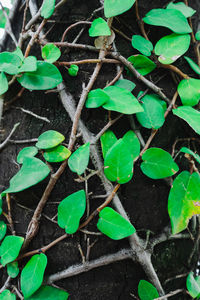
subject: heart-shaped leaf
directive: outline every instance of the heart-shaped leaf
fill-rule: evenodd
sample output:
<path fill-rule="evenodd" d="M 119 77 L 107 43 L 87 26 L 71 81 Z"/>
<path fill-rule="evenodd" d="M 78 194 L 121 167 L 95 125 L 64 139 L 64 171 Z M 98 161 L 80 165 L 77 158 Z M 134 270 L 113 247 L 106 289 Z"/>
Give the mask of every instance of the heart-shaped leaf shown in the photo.
<path fill-rule="evenodd" d="M 55 2 L 57 1 L 53 0 L 44 0 L 42 6 L 41 12 L 41 16 L 46 19 L 48 19 L 53 14 L 55 7 Z"/>
<path fill-rule="evenodd" d="M 88 95 L 85 106 L 88 108 L 97 108 L 101 106 L 106 103 L 109 99 L 110 98 L 108 94 L 101 89 L 96 89 L 89 92 Z"/>
<path fill-rule="evenodd" d="M 18 276 L 19 272 L 18 262 L 17 261 L 13 261 L 15 262 L 12 262 L 8 264 L 7 265 L 7 270 L 8 276 L 10 276 L 12 278 L 16 278 Z"/>
<path fill-rule="evenodd" d="M 179 83 L 178 88 L 178 92 L 181 99 L 182 104 L 188 106 L 192 106 L 197 105 L 200 99 L 200 79 L 196 79 L 190 78 L 188 79 L 184 79 Z"/>
<path fill-rule="evenodd" d="M 152 284 L 145 280 L 140 280 L 138 287 L 138 294 L 140 298 L 140 300 L 152 300 L 159 297 L 159 294 L 157 290 Z"/>
<path fill-rule="evenodd" d="M 109 36 L 111 35 L 111 31 L 106 21 L 102 18 L 98 18 L 93 21 L 89 30 L 89 35 L 90 37 L 103 36 Z"/>
<path fill-rule="evenodd" d="M 57 46 L 52 43 L 49 43 L 45 45 L 42 49 L 42 58 L 46 61 L 50 63 L 53 63 L 58 60 L 61 55 L 61 51 L 60 50 Z"/>
<path fill-rule="evenodd" d="M 46 161 L 51 162 L 61 162 L 65 160 L 71 155 L 71 151 L 66 148 L 65 146 L 60 145 L 56 147 L 48 150 L 43 153 L 45 154 L 43 154 Z"/>
<path fill-rule="evenodd" d="M 24 241 L 24 238 L 19 236 L 11 236 L 7 235 L 4 239 L 0 247 L 0 254 L 1 258 L 0 263 L 4 266 L 9 263 L 15 260 L 17 257 L 19 253 L 21 248 Z"/>
<path fill-rule="evenodd" d="M 193 70 L 193 71 L 199 75 L 200 75 L 200 67 L 190 58 L 186 56 L 184 56 L 185 59 Z"/>
<path fill-rule="evenodd" d="M 35 56 L 30 56 L 26 58 L 25 58 L 21 67 L 19 68 L 18 73 L 27 72 L 33 72 L 37 70 L 37 60 Z"/>
<path fill-rule="evenodd" d="M 144 55 L 149 56 L 151 55 L 151 51 L 153 50 L 153 47 L 152 43 L 148 40 L 147 40 L 143 37 L 139 35 L 133 35 L 132 38 L 132 46 Z"/>
<path fill-rule="evenodd" d="M 123 139 L 122 137 L 123 141 L 129 150 L 131 154 L 132 159 L 134 160 L 139 156 L 140 152 L 140 143 L 138 138 L 136 134 L 131 130 L 129 130 L 125 135 L 124 133 Z"/>
<path fill-rule="evenodd" d="M 133 55 L 128 58 L 128 61 L 132 63 L 135 69 L 143 76 L 147 75 L 148 74 L 153 71 L 156 68 L 156 64 L 151 60 L 145 56 L 139 54 L 137 55 Z M 127 72 L 131 74 L 129 71 Z"/>
<path fill-rule="evenodd" d="M 54 130 L 48 130 L 41 134 L 38 138 L 38 143 L 37 141 L 36 146 L 40 149 L 48 149 L 53 148 L 57 146 L 64 141 L 65 137 L 60 133 Z"/>
<path fill-rule="evenodd" d="M 18 73 L 18 69 L 21 65 L 21 60 L 18 55 L 17 55 L 13 53 L 7 52 L 4 52 L 0 53 L 0 71 L 4 72 L 11 75 L 14 75 Z"/>
<path fill-rule="evenodd" d="M 101 139 L 101 145 L 103 157 L 104 159 L 106 155 L 110 148 L 117 142 L 117 138 L 114 133 L 110 130 L 108 130 L 101 136 L 100 141 Z"/>
<path fill-rule="evenodd" d="M 188 291 L 192 298 L 199 298 L 200 296 L 200 276 L 194 277 L 194 273 L 192 272 L 190 272 L 188 276 L 187 275 L 186 284 Z"/>
<path fill-rule="evenodd" d="M 52 286 L 41 286 L 39 290 L 30 297 L 29 296 L 28 300 L 63 300 L 67 300 L 69 296 L 69 294 L 63 290 L 57 288 Z"/>
<path fill-rule="evenodd" d="M 117 81 L 114 85 L 115 86 L 126 89 L 131 92 L 132 92 L 132 91 L 136 86 L 136 84 L 129 80 L 125 79 L 121 79 Z"/>
<path fill-rule="evenodd" d="M 105 0 L 104 3 L 104 13 L 107 18 L 108 18 L 119 15 L 125 12 L 131 8 L 135 2 L 135 0 L 128 0 L 124 1 L 118 0 Z"/>
<path fill-rule="evenodd" d="M 4 221 L 0 221 L 0 241 L 3 239 L 6 234 L 7 228 L 7 226 Z"/>
<path fill-rule="evenodd" d="M 8 81 L 6 75 L 5 76 L 4 72 L 0 72 L 0 95 L 5 94 L 3 93 L 7 92 L 8 88 Z"/>
<path fill-rule="evenodd" d="M 0 295 L 0 300 L 16 300 L 16 295 L 12 293 L 7 289 L 3 291 Z"/>
<path fill-rule="evenodd" d="M 36 147 L 32 146 L 28 147 L 23 148 L 18 154 L 17 159 L 17 161 L 20 165 L 21 164 L 23 163 L 25 157 L 34 157 L 36 154 L 37 156 L 38 150 Z"/>
<path fill-rule="evenodd" d="M 87 167 L 89 162 L 90 148 L 90 143 L 86 143 L 77 149 L 70 157 L 68 161 L 69 169 L 70 167 L 71 171 L 76 173 L 79 175 L 80 175 L 84 172 Z"/>
<path fill-rule="evenodd" d="M 169 9 L 174 9 L 178 10 L 187 18 L 193 16 L 195 14 L 196 10 L 195 10 L 190 7 L 186 5 L 184 5 L 186 4 L 182 2 L 178 2 L 176 3 L 170 2 L 167 6 L 166 8 Z"/>
<path fill-rule="evenodd" d="M 197 134 L 200 134 L 200 112 L 189 106 L 182 106 L 175 109 L 173 109 L 173 114 L 186 121 L 193 129 Z"/>

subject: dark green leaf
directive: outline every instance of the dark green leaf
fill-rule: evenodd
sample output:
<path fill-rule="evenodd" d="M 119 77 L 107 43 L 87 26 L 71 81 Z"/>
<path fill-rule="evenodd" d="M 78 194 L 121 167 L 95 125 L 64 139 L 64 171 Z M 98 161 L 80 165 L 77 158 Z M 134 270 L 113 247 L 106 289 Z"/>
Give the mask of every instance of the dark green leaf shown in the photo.
<path fill-rule="evenodd" d="M 12 277 L 10 278 L 15 278 L 17 277 L 19 273 L 18 262 L 16 261 L 14 262 L 10 262 L 12 263 L 7 264 L 7 270 L 8 276 Z"/>
<path fill-rule="evenodd" d="M 187 289 L 192 298 L 195 298 L 200 296 L 200 276 L 194 277 L 194 273 L 192 272 L 191 271 L 187 277 L 186 282 Z"/>
<path fill-rule="evenodd" d="M 69 234 L 74 234 L 77 230 L 78 229 L 80 220 L 83 215 L 85 211 L 86 205 L 86 197 L 84 189 L 79 191 L 74 193 L 67 197 L 63 200 L 60 203 L 58 207 L 58 224 L 61 228 L 65 229 L 65 232 Z"/>
<path fill-rule="evenodd" d="M 70 68 L 68 70 L 68 74 L 73 77 L 77 76 L 77 75 L 79 68 L 77 65 L 72 64 L 71 66 L 70 64 Z"/>
<path fill-rule="evenodd" d="M 39 290 L 26 300 L 67 300 L 69 296 L 70 295 L 66 292 L 55 287 L 51 286 L 41 286 Z"/>
<path fill-rule="evenodd" d="M 0 9 L 0 28 L 5 28 L 6 23 L 7 21 L 2 9 Z M 9 13 L 9 9 L 5 7 L 4 8 L 5 11 L 8 15 Z"/>
<path fill-rule="evenodd" d="M 4 237 L 5 236 L 7 229 L 7 225 L 3 222 L 5 221 L 0 221 L 0 242 Z"/>
<path fill-rule="evenodd" d="M 125 79 L 121 79 L 117 81 L 114 85 L 115 86 L 126 89 L 131 92 L 132 92 L 132 90 L 136 87 L 135 83 L 132 82 L 132 81 Z"/>
<path fill-rule="evenodd" d="M 89 30 L 89 35 L 90 37 L 105 36 L 109 36 L 111 35 L 111 31 L 106 21 L 102 18 L 98 18 L 93 21 Z"/>
<path fill-rule="evenodd" d="M 17 257 L 19 253 L 21 248 L 24 241 L 24 238 L 19 236 L 11 236 L 7 235 L 4 239 L 0 247 L 0 254 L 1 258 L 0 263 L 4 266 L 9 263 L 15 260 Z"/>
<path fill-rule="evenodd" d="M 0 295 L 0 300 L 16 300 L 16 295 L 12 293 L 7 289 L 3 291 Z"/>
<path fill-rule="evenodd" d="M 180 150 L 180 152 L 182 152 L 190 155 L 194 157 L 196 161 L 200 164 L 200 156 L 197 154 L 193 152 L 193 151 L 186 147 L 182 147 Z"/>
<path fill-rule="evenodd" d="M 139 55 L 133 55 L 128 58 L 128 61 L 132 63 L 134 67 L 140 74 L 144 76 L 148 74 L 153 71 L 156 67 L 156 64 L 148 58 L 142 55 L 138 54 Z"/>
<path fill-rule="evenodd" d="M 4 52 L 0 53 L 0 71 L 7 73 L 11 75 L 14 75 L 18 73 L 18 69 L 21 65 L 21 60 L 18 55 L 17 55 L 13 53 L 7 52 Z"/>
<path fill-rule="evenodd" d="M 200 134 L 200 112 L 196 110 L 189 106 L 182 106 L 175 109 L 173 109 L 173 114 L 186 121 L 193 129 L 197 134 Z"/>
<path fill-rule="evenodd" d="M 140 298 L 140 300 L 152 300 L 159 297 L 159 294 L 157 290 L 152 284 L 145 280 L 140 280 L 138 287 L 138 294 Z"/>
<path fill-rule="evenodd" d="M 87 98 L 85 106 L 88 108 L 96 108 L 101 106 L 108 101 L 110 97 L 101 89 L 97 89 L 90 91 L 88 94 L 88 98 Z"/>
<path fill-rule="evenodd" d="M 153 50 L 153 47 L 152 43 L 148 40 L 147 40 L 143 37 L 139 35 L 133 35 L 132 38 L 132 46 L 144 55 L 149 56 L 151 55 L 151 51 Z"/>
<path fill-rule="evenodd" d="M 195 10 L 190 7 L 186 5 L 184 5 L 186 4 L 182 2 L 178 2 L 176 3 L 170 2 L 167 6 L 166 8 L 169 9 L 175 9 L 179 11 L 187 18 L 193 16 L 196 11 L 197 10 Z"/>
<path fill-rule="evenodd" d="M 184 56 L 184 57 L 190 66 L 194 71 L 196 73 L 199 75 L 200 75 L 200 67 L 190 58 L 186 56 Z"/>
<path fill-rule="evenodd" d="M 140 143 L 137 136 L 136 135 L 132 130 L 130 130 L 125 134 L 124 134 L 123 138 L 122 138 L 125 145 L 126 145 L 130 152 L 133 160 L 134 160 L 139 156 L 140 152 Z"/>
<path fill-rule="evenodd" d="M 125 12 L 131 8 L 135 2 L 135 0 L 128 0 L 124 1 L 118 0 L 105 0 L 104 3 L 104 13 L 107 18 L 108 18 L 119 15 Z"/>
<path fill-rule="evenodd" d="M 135 228 L 133 226 L 129 221 L 125 219 L 118 213 L 111 208 L 109 207 L 105 207 L 107 208 L 102 209 L 100 213 L 99 214 L 99 219 L 97 224 L 97 228 L 104 234 L 106 235 L 110 238 L 114 240 L 119 240 L 129 236 L 136 232 Z"/>
<path fill-rule="evenodd" d="M 35 56 L 30 56 L 26 58 L 25 58 L 21 67 L 20 67 L 18 72 L 20 73 L 25 72 L 33 72 L 37 70 L 37 60 Z"/>
<path fill-rule="evenodd" d="M 57 46 L 52 43 L 49 43 L 45 45 L 42 49 L 42 58 L 47 61 L 47 62 L 52 63 L 58 60 L 61 55 L 61 51 L 60 50 Z"/>
<path fill-rule="evenodd" d="M 55 7 L 55 0 L 44 0 L 41 11 L 41 16 L 46 19 L 48 19 L 53 14 Z"/>
<path fill-rule="evenodd" d="M 36 144 L 37 147 L 41 149 L 48 149 L 53 148 L 57 146 L 64 141 L 65 137 L 60 133 L 56 131 L 52 130 L 47 130 L 49 131 L 46 131 L 39 136 L 38 141 Z"/>
<path fill-rule="evenodd" d="M 184 79 L 179 83 L 178 88 L 178 92 L 181 99 L 182 104 L 186 106 L 192 106 L 197 105 L 200 99 L 200 79 L 196 79 L 190 78 L 188 79 Z"/>
<path fill-rule="evenodd" d="M 8 81 L 6 75 L 5 76 L 4 72 L 0 72 L 0 95 L 4 94 L 8 89 Z"/>
<path fill-rule="evenodd" d="M 77 149 L 70 157 L 68 161 L 69 169 L 70 167 L 71 171 L 76 173 L 79 175 L 80 175 L 84 172 L 87 167 L 89 162 L 90 148 L 90 143 L 86 143 Z"/>
<path fill-rule="evenodd" d="M 18 154 L 17 158 L 17 162 L 20 164 L 22 164 L 25 157 L 33 157 L 38 153 L 38 149 L 36 147 L 32 146 L 28 147 L 26 147 L 21 150 Z"/>
<path fill-rule="evenodd" d="M 46 161 L 51 162 L 61 162 L 65 160 L 71 155 L 71 151 L 66 148 L 65 146 L 59 145 L 58 146 L 52 149 L 50 149 L 44 152 L 44 154 L 43 154 Z"/>
<path fill-rule="evenodd" d="M 114 133 L 110 130 L 108 130 L 101 136 L 100 141 L 101 139 L 101 145 L 103 157 L 104 159 L 106 155 L 110 148 L 117 142 L 117 138 Z"/>

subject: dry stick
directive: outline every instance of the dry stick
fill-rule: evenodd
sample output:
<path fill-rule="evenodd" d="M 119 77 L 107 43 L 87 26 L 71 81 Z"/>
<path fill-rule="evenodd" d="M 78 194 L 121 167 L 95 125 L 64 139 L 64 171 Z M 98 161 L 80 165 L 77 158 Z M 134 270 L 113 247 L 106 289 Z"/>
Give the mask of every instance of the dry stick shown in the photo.
<path fill-rule="evenodd" d="M 23 19 L 22 30 L 22 34 L 25 30 L 26 22 L 27 12 L 29 5 L 29 1 L 31 0 L 26 0 L 26 5 L 25 6 Z"/>
<path fill-rule="evenodd" d="M 158 298 L 154 298 L 154 300 L 162 300 L 166 298 L 164 297 L 171 297 L 179 293 L 185 292 L 184 291 L 184 289 L 178 289 L 174 291 L 172 291 L 164 296 Z"/>
<path fill-rule="evenodd" d="M 48 118 L 40 116 L 36 114 L 31 111 L 25 109 L 21 107 L 12 106 L 14 107 L 13 108 L 20 110 L 25 113 L 30 115 L 36 118 L 44 121 L 48 123 L 50 123 L 50 120 Z"/>
<path fill-rule="evenodd" d="M 11 136 L 13 135 L 17 128 L 20 124 L 21 123 L 16 123 L 8 136 L 5 140 L 5 141 L 0 144 L 0 150 L 2 150 L 7 144 L 10 140 Z"/>
<path fill-rule="evenodd" d="M 66 36 L 69 31 L 75 27 L 79 25 L 84 25 L 82 24 L 87 25 L 85 24 L 90 25 L 91 25 L 91 22 L 87 21 L 79 21 L 69 26 L 64 32 L 61 39 L 61 42 L 64 42 Z"/>
<path fill-rule="evenodd" d="M 9 275 L 3 286 L 0 290 L 0 294 L 1 293 L 10 286 L 10 282 L 12 279 Z"/>
<path fill-rule="evenodd" d="M 22 144 L 31 143 L 35 143 L 39 140 L 37 138 L 33 138 L 33 139 L 19 140 L 9 140 L 10 143 L 17 144 Z"/>
<path fill-rule="evenodd" d="M 119 64 L 121 63 L 117 60 L 113 59 L 108 59 L 104 58 L 102 59 L 87 59 L 78 61 L 64 62 L 56 62 L 55 65 L 62 66 L 69 66 L 73 64 L 80 65 L 80 64 L 97 63 L 108 63 L 115 64 Z"/>
<path fill-rule="evenodd" d="M 16 234 L 14 227 L 13 220 L 12 221 L 11 206 L 11 199 L 10 194 L 6 194 L 6 199 L 8 211 L 8 219 L 11 231 L 13 235 L 17 235 Z"/>
<path fill-rule="evenodd" d="M 115 84 L 115 82 L 119 80 L 123 72 L 124 68 L 124 66 L 121 66 L 119 71 L 112 81 L 111 81 L 105 86 L 107 87 Z"/>

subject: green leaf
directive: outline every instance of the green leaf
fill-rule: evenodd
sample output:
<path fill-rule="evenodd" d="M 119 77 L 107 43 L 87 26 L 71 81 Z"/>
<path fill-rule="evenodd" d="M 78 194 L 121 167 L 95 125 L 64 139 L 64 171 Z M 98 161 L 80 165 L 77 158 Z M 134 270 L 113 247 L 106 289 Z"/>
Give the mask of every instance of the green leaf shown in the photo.
<path fill-rule="evenodd" d="M 125 135 L 124 133 L 123 139 L 122 137 L 123 141 L 129 150 L 131 154 L 132 159 L 134 160 L 139 156 L 140 152 L 140 143 L 136 134 L 131 130 L 129 130 Z"/>
<path fill-rule="evenodd" d="M 193 71 L 199 75 L 200 75 L 200 68 L 193 60 L 186 56 L 184 56 L 185 59 L 193 70 Z"/>
<path fill-rule="evenodd" d="M 152 300 L 159 297 L 159 294 L 157 290 L 152 284 L 145 280 L 140 280 L 138 287 L 138 294 L 140 298 L 140 300 Z"/>
<path fill-rule="evenodd" d="M 8 88 L 8 81 L 6 75 L 5 76 L 4 72 L 0 72 L 0 95 L 5 94 L 3 93 L 7 92 Z"/>
<path fill-rule="evenodd" d="M 41 16 L 46 19 L 47 19 L 52 16 L 53 13 L 55 8 L 55 0 L 44 0 L 41 11 Z"/>
<path fill-rule="evenodd" d="M 125 12 L 131 8 L 135 2 L 135 0 L 128 0 L 124 1 L 118 0 L 105 0 L 104 3 L 104 13 L 107 18 L 108 18 L 119 15 Z"/>
<path fill-rule="evenodd" d="M 60 50 L 57 46 L 52 43 L 49 43 L 45 45 L 42 49 L 42 58 L 48 62 L 49 63 L 53 63 L 59 59 L 61 55 L 61 51 Z"/>
<path fill-rule="evenodd" d="M 188 23 L 187 20 L 183 14 L 179 11 L 175 9 L 151 9 L 153 10 L 149 11 L 143 19 L 144 22 L 150 25 L 161 26 L 166 27 L 170 29 L 174 32 L 180 34 L 190 33 L 192 32 L 191 28 Z"/>
<path fill-rule="evenodd" d="M 4 52 L 0 53 L 0 71 L 4 72 L 11 75 L 14 75 L 18 73 L 18 69 L 21 65 L 21 60 L 18 55 L 17 55 L 13 53 L 7 52 Z"/>
<path fill-rule="evenodd" d="M 24 87 L 31 90 L 45 90 L 54 88 L 59 84 L 62 82 L 62 77 L 59 70 L 53 65 L 49 63 L 42 61 L 37 61 L 37 70 L 34 72 L 30 72 L 24 73 L 21 77 L 17 78 L 18 82 Z M 1 65 L 0 63 L 0 67 L 1 69 Z"/>
<path fill-rule="evenodd" d="M 20 164 L 22 164 L 25 157 L 34 157 L 36 154 L 37 156 L 38 150 L 36 147 L 32 146 L 28 147 L 26 147 L 21 150 L 18 154 L 17 158 L 17 162 Z"/>
<path fill-rule="evenodd" d="M 173 175 L 178 172 L 179 169 L 177 165 L 172 158 L 170 154 L 162 149 L 158 148 L 151 148 L 147 150 L 146 150 L 142 156 L 143 161 L 140 166 L 143 173 L 147 176 L 153 179 L 160 179 L 168 177 Z"/>
<path fill-rule="evenodd" d="M 162 106 L 159 100 L 161 100 L 157 95 L 151 94 L 153 95 L 146 95 L 142 98 L 142 102 L 144 103 L 141 104 L 144 110 L 145 111 L 136 114 L 137 119 L 140 124 L 144 127 L 150 129 L 157 129 L 161 127 L 164 123 L 165 120 L 164 115 L 164 111 Z"/>
<path fill-rule="evenodd" d="M 126 114 L 131 114 L 143 111 L 142 107 L 139 103 L 135 96 L 133 96 L 131 92 L 125 89 L 119 87 L 113 86 L 109 86 L 104 89 L 104 91 L 108 94 L 109 98 L 105 104 L 103 104 L 103 108 L 107 109 L 108 110 L 120 112 Z"/>
<path fill-rule="evenodd" d="M 200 164 L 200 156 L 192 151 L 192 150 L 186 147 L 182 147 L 180 150 L 180 152 L 182 152 L 190 155 L 193 156 L 196 161 Z"/>
<path fill-rule="evenodd" d="M 63 300 L 67 300 L 69 296 L 69 294 L 68 293 L 64 291 L 59 289 L 52 286 L 41 286 L 39 290 L 26 300 L 29 300 Z"/>
<path fill-rule="evenodd" d="M 24 56 L 21 49 L 18 47 L 17 47 L 15 51 L 11 52 L 14 54 L 18 56 L 21 60 L 22 62 L 24 60 Z"/>
<path fill-rule="evenodd" d="M 79 68 L 77 65 L 72 64 L 71 66 L 70 64 L 70 68 L 68 70 L 68 74 L 73 77 L 77 76 L 77 75 Z"/>
<path fill-rule="evenodd" d="M 191 271 L 187 277 L 186 282 L 187 289 L 192 298 L 195 298 L 200 296 L 200 276 L 194 277 L 194 273 L 192 272 Z"/>
<path fill-rule="evenodd" d="M 193 129 L 197 134 L 200 134 L 200 112 L 189 106 L 182 106 L 175 109 L 173 109 L 173 114 L 186 121 Z"/>
<path fill-rule="evenodd" d="M 90 148 L 90 143 L 86 143 L 80 147 L 73 153 L 72 154 L 69 159 L 68 162 L 69 167 L 71 171 L 76 173 L 79 175 L 80 175 L 84 172 L 87 167 L 89 162 Z"/>
<path fill-rule="evenodd" d="M 9 188 L 2 193 L 2 197 L 3 196 L 7 193 L 14 193 L 25 190 L 26 189 L 38 183 L 48 176 L 50 170 L 46 164 L 39 159 L 34 157 L 25 157 L 23 161 L 23 164 L 21 168 L 17 174 L 10 180 L 10 184 Z"/>
<path fill-rule="evenodd" d="M 170 64 L 174 62 L 188 50 L 190 45 L 190 41 L 191 39 L 189 34 L 183 34 L 181 35 L 179 34 L 174 33 L 169 35 L 165 36 L 158 41 L 155 46 L 155 54 L 159 56 L 158 60 L 163 64 Z"/>
<path fill-rule="evenodd" d="M 16 295 L 12 293 L 7 289 L 3 291 L 0 295 L 0 300 L 16 300 Z"/>
<path fill-rule="evenodd" d="M 177 89 L 183 105 L 188 106 L 192 106 L 197 105 L 200 99 L 200 79 L 196 79 L 190 78 L 188 79 L 183 79 L 179 84 Z"/>
<path fill-rule="evenodd" d="M 5 27 L 7 20 L 4 14 L 2 9 L 0 9 L 0 28 L 5 28 Z M 5 11 L 8 15 L 9 13 L 9 9 L 5 7 L 4 8 Z"/>
<path fill-rule="evenodd" d="M 89 29 L 89 35 L 90 37 L 105 36 L 109 36 L 111 35 L 111 31 L 107 23 L 104 19 L 100 17 L 100 18 L 95 19 L 92 23 L 90 28 Z"/>
<path fill-rule="evenodd" d="M 195 10 L 190 7 L 186 5 L 184 5 L 186 4 L 182 2 L 178 2 L 176 3 L 170 2 L 167 6 L 166 8 L 169 9 L 175 9 L 179 11 L 187 18 L 193 16 L 195 14 L 196 10 Z"/>
<path fill-rule="evenodd" d="M 24 238 L 19 236 L 11 236 L 7 235 L 4 239 L 0 247 L 0 254 L 1 258 L 0 263 L 4 266 L 9 263 L 13 261 L 17 258 L 21 248 L 24 241 Z"/>
<path fill-rule="evenodd" d="M 151 55 L 151 51 L 153 50 L 153 47 L 152 43 L 148 40 L 147 40 L 143 37 L 139 35 L 133 35 L 132 38 L 132 46 L 144 55 L 149 56 Z"/>
<path fill-rule="evenodd" d="M 96 89 L 89 92 L 88 95 L 85 106 L 88 108 L 97 108 L 101 106 L 109 100 L 111 98 L 101 89 Z"/>
<path fill-rule="evenodd" d="M 184 171 L 178 175 L 175 179 L 172 187 L 169 194 L 168 203 L 168 212 L 170 217 L 172 228 L 172 233 L 175 234 L 180 232 L 187 228 L 188 223 L 190 218 L 194 215 L 200 214 L 200 175 L 197 173 L 190 174 L 188 171 Z"/>
<path fill-rule="evenodd" d="M 27 72 L 33 72 L 37 70 L 37 60 L 35 56 L 30 56 L 26 58 L 25 58 L 21 67 L 19 68 L 18 73 Z"/>
<path fill-rule="evenodd" d="M 51 162 L 61 162 L 65 160 L 71 155 L 71 151 L 66 148 L 65 146 L 59 145 L 58 146 L 52 149 L 50 149 L 44 152 L 44 154 L 43 154 L 46 161 Z"/>
<path fill-rule="evenodd" d="M 67 197 L 63 200 L 60 203 L 58 207 L 58 224 L 61 228 L 65 229 L 65 233 L 72 234 L 76 232 L 79 226 L 79 222 L 85 211 L 86 205 L 86 197 L 84 189 L 74 193 Z"/>
<path fill-rule="evenodd" d="M 0 241 L 3 239 L 6 234 L 7 229 L 7 225 L 3 222 L 5 221 L 0 221 Z"/>
<path fill-rule="evenodd" d="M 38 138 L 38 142 L 36 144 L 37 147 L 41 149 L 48 149 L 53 148 L 57 146 L 64 141 L 65 137 L 60 133 L 56 131 L 52 130 L 48 130 L 41 134 Z"/>
<path fill-rule="evenodd" d="M 125 219 L 118 213 L 111 208 L 109 207 L 104 207 L 99 214 L 99 219 L 97 224 L 97 228 L 104 234 L 108 236 L 110 238 L 114 240 L 119 240 L 129 236 L 136 232 L 135 228 L 133 226 L 129 221 Z"/>
<path fill-rule="evenodd" d="M 200 39 L 200 29 L 197 33 L 196 31 L 195 37 L 198 42 Z"/>
<path fill-rule="evenodd" d="M 10 262 L 12 263 L 7 264 L 7 270 L 8 276 L 12 277 L 10 278 L 15 278 L 17 277 L 19 273 L 18 262 L 16 261 L 14 262 Z"/>
<path fill-rule="evenodd" d="M 43 281 L 44 273 L 47 263 L 47 258 L 45 254 L 41 253 L 42 254 L 37 254 L 31 257 L 31 258 L 22 270 L 20 279 L 21 283 L 21 289 L 25 299 L 29 297 L 37 291 L 41 285 Z"/>
<path fill-rule="evenodd" d="M 121 184 L 123 184 L 131 180 L 131 179 L 133 175 L 133 159 L 131 153 L 127 147 L 127 144 L 122 140 L 124 139 L 119 139 L 107 153 L 105 157 L 104 164 L 104 171 L 105 175 L 109 180 L 114 182 L 116 181 Z"/>
<path fill-rule="evenodd" d="M 114 86 L 120 87 L 121 88 L 126 89 L 131 92 L 132 92 L 132 91 L 136 86 L 136 84 L 129 80 L 125 79 L 121 79 L 119 80 L 116 82 L 115 82 Z"/>
<path fill-rule="evenodd" d="M 156 67 L 156 64 L 148 58 L 142 55 L 138 54 L 139 55 L 134 55 L 130 56 L 127 60 L 132 63 L 132 64 L 137 71 L 143 76 L 147 75 L 148 74 L 153 71 Z M 129 74 L 129 71 L 128 72 Z"/>
<path fill-rule="evenodd" d="M 107 130 L 101 137 L 100 139 L 101 143 L 102 152 L 103 156 L 104 159 L 106 155 L 110 148 L 117 142 L 117 138 L 114 133 L 110 130 Z"/>

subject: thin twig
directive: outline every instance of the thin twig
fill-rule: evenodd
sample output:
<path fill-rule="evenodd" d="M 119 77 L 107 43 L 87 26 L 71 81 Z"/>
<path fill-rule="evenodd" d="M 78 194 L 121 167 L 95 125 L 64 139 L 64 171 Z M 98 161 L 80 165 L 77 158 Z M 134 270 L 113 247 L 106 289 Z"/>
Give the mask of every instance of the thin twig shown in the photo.
<path fill-rule="evenodd" d="M 14 133 L 20 124 L 21 123 L 16 123 L 8 136 L 4 141 L 4 143 L 3 141 L 0 145 L 0 150 L 2 150 L 7 144 L 10 140 L 11 137 Z"/>
<path fill-rule="evenodd" d="M 48 118 L 40 116 L 36 114 L 31 111 L 25 109 L 21 107 L 18 107 L 14 106 L 14 108 L 20 110 L 25 113 L 30 115 L 36 118 L 46 122 L 49 123 L 50 123 L 50 120 Z"/>

